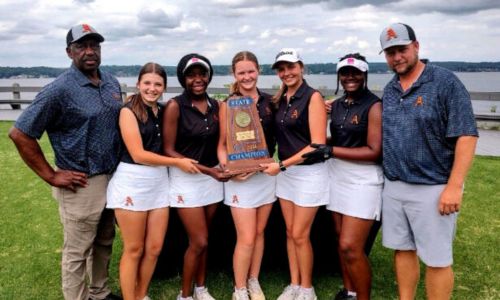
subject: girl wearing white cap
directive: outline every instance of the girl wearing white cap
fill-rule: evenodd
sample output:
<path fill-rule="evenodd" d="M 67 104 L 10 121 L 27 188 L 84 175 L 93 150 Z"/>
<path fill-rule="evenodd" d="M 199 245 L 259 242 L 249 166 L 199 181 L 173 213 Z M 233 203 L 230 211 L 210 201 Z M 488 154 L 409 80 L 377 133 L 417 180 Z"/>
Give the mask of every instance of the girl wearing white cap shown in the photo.
<path fill-rule="evenodd" d="M 225 204 L 230 206 L 237 234 L 237 241 L 233 257 L 233 262 L 235 289 L 232 300 L 264 300 L 265 297 L 259 283 L 258 279 L 264 248 L 264 232 L 273 204 L 276 200 L 275 191 L 276 178 L 263 173 L 251 173 L 238 175 L 229 181 L 224 183 L 225 195 Z M 240 96 L 252 97 L 259 115 L 269 153 L 272 158 L 275 148 L 275 144 L 273 117 L 273 109 L 271 101 L 271 95 L 263 93 L 256 88 L 259 71 L 259 66 L 256 56 L 252 53 L 245 50 L 236 54 L 232 61 L 232 70 L 235 81 L 232 86 L 230 96 L 242 97 Z M 227 163 L 226 136 L 226 102 L 220 106 L 220 135 L 218 151 L 219 160 L 223 166 Z"/>
<path fill-rule="evenodd" d="M 382 139 L 381 117 L 381 99 L 367 89 L 368 65 L 364 57 L 357 53 L 343 56 L 337 64 L 337 92 L 339 81 L 343 88 L 344 95 L 332 103 L 330 109 L 331 122 L 330 127 L 331 137 L 326 148 L 334 158 L 328 161 L 330 177 L 330 203 L 326 206 L 332 213 L 338 240 L 338 247 L 344 288 L 336 294 L 335 300 L 352 299 L 370 299 L 371 281 L 371 269 L 364 249 L 368 237 L 375 220 L 380 220 L 383 182 L 383 172 L 380 164 Z"/>
<path fill-rule="evenodd" d="M 186 174 L 175 168 L 171 168 L 169 173 L 170 185 L 169 199 L 172 207 L 176 207 L 179 216 L 188 236 L 189 244 L 185 253 L 182 277 L 182 290 L 176 299 L 214 300 L 205 286 L 208 237 L 209 226 L 215 213 L 218 202 L 223 201 L 223 189 L 222 180 L 226 180 L 222 172 L 218 167 L 217 148 L 219 136 L 219 106 L 217 101 L 209 97 L 206 91 L 213 74 L 213 69 L 208 59 L 201 55 L 193 53 L 185 56 L 179 61 L 177 68 L 177 77 L 184 90 L 182 94 L 168 101 L 164 116 L 163 130 L 164 136 L 164 150 L 167 155 L 174 157 L 188 157 L 198 161 L 197 166 L 203 174 Z M 193 292 L 193 281 L 195 285 Z"/>
<path fill-rule="evenodd" d="M 197 173 L 196 161 L 188 158 L 170 158 L 162 155 L 161 116 L 162 107 L 158 105 L 158 100 L 166 89 L 167 74 L 162 67 L 155 63 L 148 63 L 141 68 L 138 79 L 137 86 L 139 93 L 128 97 L 127 102 L 120 112 L 119 125 L 122 138 L 126 147 L 123 152 L 117 169 L 109 183 L 107 193 L 107 208 L 114 208 L 117 221 L 120 228 L 124 245 L 120 265 L 120 282 L 122 294 L 125 300 L 150 299 L 146 295 L 151 278 L 159 255 L 161 251 L 169 217 L 168 183 L 167 170 L 164 166 L 175 166 L 184 172 Z"/>
<path fill-rule="evenodd" d="M 286 48 L 279 51 L 273 66 L 282 82 L 282 88 L 274 98 L 277 109 L 274 119 L 275 123 L 279 162 L 267 164 L 264 172 L 271 175 L 277 175 L 276 195 L 279 199 L 286 226 L 288 259 L 291 276 L 291 282 L 277 299 L 281 300 L 294 299 L 313 300 L 317 299 L 312 284 L 313 254 L 310 238 L 310 232 L 313 221 L 319 206 L 327 204 L 329 191 L 327 166 L 324 162 L 301 158 L 303 154 L 313 150 L 311 143 L 325 143 L 326 137 L 326 113 L 324 101 L 319 92 L 309 87 L 303 78 L 304 65 L 296 49 Z"/>

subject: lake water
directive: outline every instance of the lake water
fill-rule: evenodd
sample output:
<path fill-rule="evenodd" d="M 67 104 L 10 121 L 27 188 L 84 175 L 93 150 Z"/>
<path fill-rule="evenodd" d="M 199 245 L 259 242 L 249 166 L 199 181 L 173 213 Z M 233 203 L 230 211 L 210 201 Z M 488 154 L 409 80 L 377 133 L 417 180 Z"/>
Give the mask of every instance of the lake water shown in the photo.
<path fill-rule="evenodd" d="M 480 92 L 500 92 L 500 72 L 457 72 L 456 74 L 464 84 L 469 91 Z M 325 87 L 331 89 L 336 89 L 336 75 L 305 75 L 305 78 L 312 87 Z M 54 78 L 21 78 L 17 79 L 0 79 L 0 86 L 10 86 L 14 83 L 18 83 L 25 86 L 42 86 L 52 81 Z M 393 75 L 388 72 L 383 74 L 369 74 L 368 81 L 369 88 L 373 90 L 381 90 L 392 77 Z M 280 84 L 279 78 L 274 75 L 261 75 L 259 78 L 259 87 L 264 88 L 271 88 Z M 210 86 L 213 87 L 224 87 L 225 84 L 230 84 L 233 80 L 233 76 L 214 76 Z M 136 77 L 126 77 L 124 78 L 118 78 L 120 82 L 129 85 L 135 85 Z M 168 85 L 174 87 L 180 87 L 176 77 L 168 76 Z"/>
<path fill-rule="evenodd" d="M 467 89 L 472 92 L 500 92 L 500 72 L 457 72 L 456 74 L 464 84 Z M 306 75 L 305 77 L 311 87 L 320 88 L 335 89 L 337 80 L 336 75 Z M 12 86 L 13 83 L 17 83 L 23 86 L 43 86 L 52 81 L 53 78 L 22 78 L 18 79 L 0 79 L 0 86 Z M 369 74 L 368 81 L 369 88 L 373 90 L 381 90 L 393 76 L 390 72 L 385 74 Z M 490 112 L 492 106 L 497 105 L 498 106 L 497 112 L 500 113 L 500 105 L 499 101 L 473 101 L 474 112 L 479 113 Z M 260 75 L 258 86 L 262 88 L 272 88 L 280 85 L 280 79 L 275 75 Z M 233 81 L 233 76 L 214 76 L 209 87 L 223 87 Z M 123 78 L 118 78 L 120 83 L 124 83 L 128 86 L 134 86 L 136 82 L 136 77 L 127 77 Z M 169 76 L 168 79 L 168 86 L 173 87 L 180 87 L 176 77 Z M 23 93 L 21 99 L 33 99 L 34 93 Z M 11 99 L 12 95 L 8 93 L 0 93 L 0 99 Z M 168 93 L 164 96 L 167 98 L 173 96 Z M 6 105 L 0 105 L 1 109 Z"/>

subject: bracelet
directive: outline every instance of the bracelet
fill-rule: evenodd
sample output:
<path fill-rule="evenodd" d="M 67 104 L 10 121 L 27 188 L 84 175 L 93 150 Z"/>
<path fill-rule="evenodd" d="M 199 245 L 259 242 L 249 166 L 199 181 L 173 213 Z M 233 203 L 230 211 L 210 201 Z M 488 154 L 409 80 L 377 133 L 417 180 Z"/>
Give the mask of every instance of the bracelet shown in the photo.
<path fill-rule="evenodd" d="M 284 165 L 282 161 L 279 161 L 278 163 L 281 171 L 286 171 L 286 167 Z"/>

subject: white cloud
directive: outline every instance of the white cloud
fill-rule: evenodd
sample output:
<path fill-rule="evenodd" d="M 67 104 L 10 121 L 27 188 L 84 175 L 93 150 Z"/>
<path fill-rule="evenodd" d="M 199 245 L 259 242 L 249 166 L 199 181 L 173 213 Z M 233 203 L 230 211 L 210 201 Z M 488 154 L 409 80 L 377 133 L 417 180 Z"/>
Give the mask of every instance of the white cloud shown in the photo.
<path fill-rule="evenodd" d="M 137 15 L 139 24 L 151 28 L 175 28 L 179 26 L 182 18 L 182 14 L 176 7 L 160 5 L 147 5 L 141 9 Z"/>
<path fill-rule="evenodd" d="M 292 28 L 281 28 L 277 29 L 274 31 L 276 35 L 284 37 L 295 37 L 304 35 L 306 32 L 304 29 L 300 28 L 296 28 L 290 27 Z"/>
<path fill-rule="evenodd" d="M 250 32 L 248 31 L 252 28 L 248 25 L 243 25 L 242 27 L 238 29 L 238 33 L 242 34 L 245 33 Z"/>
<path fill-rule="evenodd" d="M 259 38 L 264 39 L 265 39 L 269 38 L 271 34 L 270 30 L 267 29 L 260 33 Z"/>
<path fill-rule="evenodd" d="M 356 36 L 349 36 L 345 38 L 346 39 L 335 41 L 334 44 L 336 46 L 351 46 L 358 42 L 358 37 Z"/>
<path fill-rule="evenodd" d="M 314 44 L 318 42 L 318 39 L 314 37 L 309 37 L 305 39 L 304 42 L 308 44 Z"/>
<path fill-rule="evenodd" d="M 150 59 L 168 65 L 176 65 L 180 56 L 195 51 L 208 56 L 214 64 L 228 64 L 237 50 L 249 50 L 258 54 L 261 63 L 271 63 L 281 47 L 305 48 L 304 59 L 311 62 L 330 62 L 332 57 L 339 57 L 349 52 L 359 51 L 371 61 L 383 61 L 383 56 L 378 55 L 380 47 L 378 39 L 381 30 L 390 23 L 401 22 L 411 25 L 415 30 L 421 45 L 421 55 L 433 60 L 500 61 L 500 2 L 495 0 L 381 0 L 377 1 L 323 0 L 176 0 L 172 1 L 140 0 L 125 3 L 117 0 L 54 0 L 50 1 L 34 0 L 0 0 L 0 66 L 27 66 L 44 65 L 62 68 L 70 64 L 64 52 L 66 32 L 71 26 L 83 22 L 89 23 L 105 36 L 106 41 L 103 45 L 103 64 L 142 64 Z"/>
<path fill-rule="evenodd" d="M 206 28 L 204 28 L 202 24 L 196 21 L 183 21 L 179 27 L 175 29 L 175 31 L 184 33 L 186 32 L 190 32 L 192 31 L 198 33 L 198 34 L 207 32 Z"/>

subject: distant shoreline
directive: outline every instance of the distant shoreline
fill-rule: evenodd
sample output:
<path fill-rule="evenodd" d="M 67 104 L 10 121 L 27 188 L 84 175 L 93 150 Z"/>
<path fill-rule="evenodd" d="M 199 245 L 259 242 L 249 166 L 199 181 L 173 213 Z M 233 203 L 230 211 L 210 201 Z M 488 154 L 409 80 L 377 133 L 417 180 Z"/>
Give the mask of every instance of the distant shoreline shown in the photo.
<path fill-rule="evenodd" d="M 58 68 L 38 66 L 36 67 L 4 67 L 0 66 L 0 78 L 5 79 L 28 78 L 54 78 L 63 72 L 68 68 Z M 454 72 L 500 72 L 500 62 L 430 62 L 433 64 L 447 68 Z M 100 68 L 105 71 L 109 72 L 118 77 L 136 77 L 141 67 L 140 65 L 104 65 Z M 325 75 L 329 75 L 336 74 L 336 64 L 330 63 L 315 63 L 306 65 L 306 74 Z M 379 74 L 391 73 L 386 63 L 378 62 L 370 63 L 370 73 Z M 220 76 L 231 75 L 229 65 L 213 65 L 214 75 Z M 274 75 L 275 73 L 270 64 L 261 65 L 261 75 Z M 176 74 L 176 66 L 166 66 L 167 73 L 171 75 Z"/>

